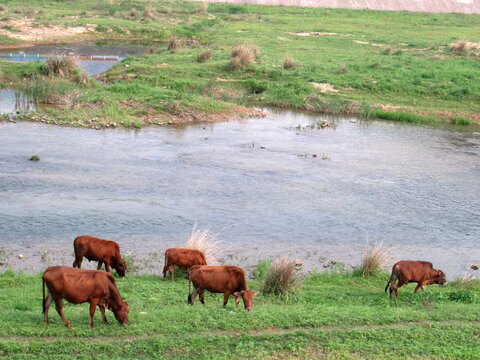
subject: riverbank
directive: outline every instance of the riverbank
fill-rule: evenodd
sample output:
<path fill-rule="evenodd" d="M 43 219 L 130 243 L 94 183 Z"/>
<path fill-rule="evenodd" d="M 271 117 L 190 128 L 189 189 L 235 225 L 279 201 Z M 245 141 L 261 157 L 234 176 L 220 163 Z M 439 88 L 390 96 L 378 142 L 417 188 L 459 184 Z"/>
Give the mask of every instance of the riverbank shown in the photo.
<path fill-rule="evenodd" d="M 46 359 L 87 357 L 94 353 L 97 358 L 143 358 L 208 359 L 244 358 L 265 359 L 288 358 L 423 359 L 475 359 L 479 353 L 480 311 L 479 301 L 480 287 L 477 281 L 466 285 L 448 283 L 445 287 L 430 285 L 426 290 L 413 295 L 414 283 L 401 287 L 399 300 L 390 300 L 383 291 L 388 277 L 386 273 L 370 278 L 357 277 L 349 273 L 316 273 L 304 278 L 301 286 L 286 298 L 260 294 L 254 298 L 253 311 L 245 312 L 242 304 L 236 309 L 232 298 L 224 310 L 221 295 L 206 293 L 206 306 L 197 303 L 193 306 L 187 306 L 188 282 L 180 276 L 175 282 L 163 281 L 157 276 L 129 276 L 116 279 L 119 290 L 130 306 L 130 324 L 125 327 L 118 325 L 111 312 L 107 312 L 108 324 L 102 324 L 98 310 L 95 316 L 95 331 L 89 328 L 88 304 L 73 306 L 64 301 L 65 316 L 74 327 L 66 328 L 52 306 L 49 315 L 52 325 L 44 324 L 41 309 L 41 274 L 14 273 L 8 270 L 0 274 L 0 306 L 2 317 L 0 329 L 0 354 L 12 358 Z M 249 280 L 249 287 L 254 290 L 261 288 L 258 280 Z"/>
<path fill-rule="evenodd" d="M 101 9 L 91 0 L 72 3 L 66 2 L 62 7 L 36 2 L 34 11 L 24 11 L 22 1 L 12 0 L 2 13 L 8 23 L 2 29 L 0 41 L 3 45 L 95 39 L 156 39 L 147 55 L 126 58 L 97 80 L 74 76 L 45 76 L 40 65 L 0 62 L 0 83 L 2 87 L 13 86 L 32 93 L 42 105 L 29 119 L 65 125 L 99 128 L 113 125 L 140 127 L 147 124 L 189 123 L 224 120 L 234 115 L 249 116 L 251 106 L 272 106 L 324 113 L 345 114 L 413 122 L 427 122 L 480 123 L 480 76 L 477 68 L 480 44 L 477 30 L 480 16 L 465 14 L 438 14 L 359 10 L 330 9 L 167 1 L 154 6 L 142 0 L 132 2 L 110 1 Z M 53 31 L 49 36 L 25 38 L 29 28 L 34 35 L 37 31 Z M 232 60 L 232 49 L 244 44 L 239 59 Z"/>

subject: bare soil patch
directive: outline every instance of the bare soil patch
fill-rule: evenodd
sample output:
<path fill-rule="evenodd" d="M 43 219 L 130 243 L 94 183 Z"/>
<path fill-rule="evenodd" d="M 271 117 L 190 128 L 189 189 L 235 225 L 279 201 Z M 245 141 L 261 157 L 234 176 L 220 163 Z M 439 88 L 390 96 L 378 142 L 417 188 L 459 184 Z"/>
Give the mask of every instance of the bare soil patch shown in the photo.
<path fill-rule="evenodd" d="M 319 89 L 321 93 L 329 91 L 334 92 L 339 92 L 339 90 L 334 88 L 335 87 L 331 84 L 327 83 L 318 83 L 315 82 L 311 83 L 315 89 Z"/>
<path fill-rule="evenodd" d="M 42 25 L 36 25 L 33 23 L 33 19 L 27 18 L 18 18 L 14 19 L 10 19 L 2 23 L 15 28 L 19 32 L 11 32 L 5 29 L 0 29 L 0 34 L 19 39 L 28 42 L 39 41 L 43 42 L 48 39 L 57 39 L 82 34 L 94 30 L 95 25 L 91 24 L 88 24 L 84 26 L 66 27 L 62 25 L 52 25 L 48 26 Z"/>

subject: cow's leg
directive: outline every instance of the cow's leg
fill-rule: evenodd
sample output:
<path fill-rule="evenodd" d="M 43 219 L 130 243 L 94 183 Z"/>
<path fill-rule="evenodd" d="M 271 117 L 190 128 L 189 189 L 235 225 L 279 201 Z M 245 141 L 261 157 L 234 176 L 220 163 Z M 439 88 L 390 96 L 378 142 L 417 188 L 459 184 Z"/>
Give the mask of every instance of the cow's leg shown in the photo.
<path fill-rule="evenodd" d="M 194 285 L 194 289 L 192 293 L 192 295 L 191 293 L 188 297 L 188 303 L 192 305 L 194 305 L 194 302 L 198 292 L 199 292 L 199 288 L 196 288 Z"/>
<path fill-rule="evenodd" d="M 424 291 L 426 287 L 424 283 L 423 282 L 419 282 L 416 287 L 414 291 L 414 293 L 418 293 L 417 292 L 421 287 Z"/>
<path fill-rule="evenodd" d="M 50 323 L 48 319 L 48 315 L 49 307 L 50 307 L 52 302 L 53 302 L 53 297 L 50 292 L 51 291 L 48 291 L 46 300 L 45 301 L 44 321 L 48 324 Z"/>
<path fill-rule="evenodd" d="M 205 302 L 205 289 L 201 289 L 199 292 L 199 297 L 200 301 L 204 306 Z"/>
<path fill-rule="evenodd" d="M 101 259 L 98 263 L 97 268 L 97 270 L 100 270 L 102 266 L 102 262 Z"/>
<path fill-rule="evenodd" d="M 97 299 L 94 299 L 90 300 L 90 326 L 93 330 L 94 326 L 94 322 L 93 318 L 96 310 L 96 306 L 98 305 L 99 300 Z"/>
<path fill-rule="evenodd" d="M 236 306 L 237 308 L 239 306 L 240 296 L 235 296 L 235 300 Z"/>
<path fill-rule="evenodd" d="M 83 256 L 81 257 L 77 257 L 75 254 L 75 260 L 72 266 L 74 267 L 81 268 L 81 265 L 83 260 Z"/>
<path fill-rule="evenodd" d="M 54 299 L 56 304 L 56 309 L 58 313 L 62 319 L 65 324 L 66 327 L 70 327 L 72 326 L 66 319 L 63 312 L 63 306 L 62 299 L 60 298 L 56 299 Z"/>
<path fill-rule="evenodd" d="M 104 324 L 108 324 L 108 321 L 105 314 L 105 306 L 98 304 L 98 306 L 100 310 L 102 315 L 102 319 L 104 323 Z"/>
<path fill-rule="evenodd" d="M 397 298 L 399 296 L 398 293 L 398 288 L 406 284 L 408 282 L 406 281 L 402 281 L 398 280 L 398 282 L 393 288 L 395 292 Z"/>
<path fill-rule="evenodd" d="M 223 306 L 227 306 L 226 305 L 228 302 L 229 298 L 231 294 L 231 292 L 227 291 L 224 293 L 224 297 Z"/>
<path fill-rule="evenodd" d="M 171 276 L 171 280 L 174 281 L 174 264 L 172 264 L 171 266 L 170 264 L 169 271 Z"/>
<path fill-rule="evenodd" d="M 166 277 L 168 272 L 169 265 L 170 264 L 166 263 L 163 269 L 163 281 L 166 281 Z"/>
<path fill-rule="evenodd" d="M 108 272 L 110 272 L 110 265 L 111 259 L 109 258 L 105 258 L 103 262 L 104 262 L 105 266 L 105 270 Z"/>

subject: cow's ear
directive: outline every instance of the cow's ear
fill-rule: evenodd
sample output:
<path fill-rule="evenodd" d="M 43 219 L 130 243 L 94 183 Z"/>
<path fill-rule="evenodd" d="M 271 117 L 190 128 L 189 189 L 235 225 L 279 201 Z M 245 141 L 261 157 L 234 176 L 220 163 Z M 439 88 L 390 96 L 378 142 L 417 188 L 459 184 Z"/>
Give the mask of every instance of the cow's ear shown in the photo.
<path fill-rule="evenodd" d="M 259 294 L 259 291 L 254 291 L 252 295 L 255 296 Z"/>
<path fill-rule="evenodd" d="M 232 294 L 236 297 L 238 297 L 242 296 L 242 293 L 241 292 L 235 292 Z"/>

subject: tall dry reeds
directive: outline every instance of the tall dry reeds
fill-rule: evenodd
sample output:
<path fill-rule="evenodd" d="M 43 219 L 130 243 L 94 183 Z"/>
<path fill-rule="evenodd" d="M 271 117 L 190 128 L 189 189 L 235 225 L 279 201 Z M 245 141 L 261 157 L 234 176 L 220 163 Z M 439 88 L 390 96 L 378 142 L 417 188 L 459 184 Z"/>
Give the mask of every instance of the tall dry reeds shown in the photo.
<path fill-rule="evenodd" d="M 465 40 L 460 40 L 450 44 L 451 50 L 454 53 L 463 53 L 467 51 L 468 49 L 468 42 Z"/>
<path fill-rule="evenodd" d="M 199 250 L 203 252 L 206 258 L 207 264 L 214 264 L 218 252 L 217 245 L 218 243 L 216 235 L 212 233 L 209 227 L 204 229 L 198 229 L 196 222 L 193 227 L 189 240 L 185 243 L 184 247 L 190 249 L 195 249 Z"/>
<path fill-rule="evenodd" d="M 231 56 L 230 65 L 233 70 L 237 70 L 245 68 L 246 66 L 254 61 L 260 61 L 260 48 L 254 45 L 243 44 L 235 47 L 232 51 Z"/>
<path fill-rule="evenodd" d="M 209 49 L 207 49 L 197 57 L 197 61 L 203 63 L 208 62 L 211 56 L 211 50 Z"/>
<path fill-rule="evenodd" d="M 284 69 L 289 70 L 287 69 L 292 69 L 296 68 L 298 64 L 297 63 L 294 59 L 287 55 L 284 60 L 283 67 Z"/>
<path fill-rule="evenodd" d="M 282 295 L 288 295 L 288 293 L 294 289 L 297 281 L 297 275 L 295 261 L 286 257 L 281 257 L 269 264 L 268 270 L 264 271 L 262 286 L 262 292 L 267 294 Z"/>
<path fill-rule="evenodd" d="M 187 39 L 183 37 L 181 38 L 176 38 L 176 37 L 171 39 L 169 44 L 168 49 L 170 52 L 174 53 L 185 48 Z"/>
<path fill-rule="evenodd" d="M 363 276 L 369 276 L 374 274 L 378 272 L 387 264 L 390 259 L 390 255 L 391 249 L 387 247 L 381 242 L 377 241 L 372 245 L 367 244 L 365 254 L 360 264 L 355 271 L 359 272 Z"/>
<path fill-rule="evenodd" d="M 66 77 L 72 74 L 77 67 L 75 59 L 71 57 L 65 56 L 50 56 L 45 64 L 44 63 L 43 72 L 47 75 L 58 75 L 61 77 Z"/>

